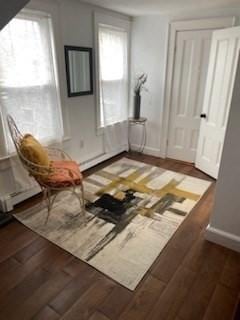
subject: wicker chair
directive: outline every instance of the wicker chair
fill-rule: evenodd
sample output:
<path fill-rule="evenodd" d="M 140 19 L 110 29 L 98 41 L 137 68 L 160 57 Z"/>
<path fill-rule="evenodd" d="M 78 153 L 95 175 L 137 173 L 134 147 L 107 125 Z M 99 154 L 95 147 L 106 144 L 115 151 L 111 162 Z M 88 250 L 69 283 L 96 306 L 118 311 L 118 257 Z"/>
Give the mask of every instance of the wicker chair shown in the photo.
<path fill-rule="evenodd" d="M 55 148 L 46 148 L 51 163 L 50 167 L 42 166 L 28 160 L 21 152 L 21 143 L 23 136 L 17 127 L 15 122 L 9 114 L 7 120 L 10 133 L 18 155 L 21 162 L 24 167 L 28 172 L 37 182 L 41 188 L 43 195 L 43 201 L 46 201 L 48 211 L 45 223 L 45 225 L 48 221 L 52 207 L 57 196 L 62 191 L 69 191 L 77 197 L 80 205 L 80 213 L 82 212 L 84 222 L 85 224 L 85 208 L 84 197 L 83 178 L 79 170 L 77 163 L 71 159 L 69 155 L 62 150 Z"/>

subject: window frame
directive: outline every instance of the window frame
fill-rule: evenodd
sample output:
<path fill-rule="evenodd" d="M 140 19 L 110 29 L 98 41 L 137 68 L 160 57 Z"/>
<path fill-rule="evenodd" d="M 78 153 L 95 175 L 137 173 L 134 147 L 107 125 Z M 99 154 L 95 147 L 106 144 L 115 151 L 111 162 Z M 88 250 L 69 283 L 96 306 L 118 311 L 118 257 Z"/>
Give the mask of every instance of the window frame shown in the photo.
<path fill-rule="evenodd" d="M 101 124 L 101 114 L 100 93 L 100 89 L 99 78 L 100 74 L 99 69 L 100 69 L 99 54 L 99 26 L 104 26 L 109 27 L 113 29 L 124 31 L 127 33 L 127 56 L 128 62 L 127 60 L 128 85 L 130 81 L 130 68 L 131 64 L 130 57 L 130 45 L 131 41 L 130 36 L 131 24 L 130 20 L 125 19 L 112 16 L 104 14 L 98 12 L 94 12 L 94 31 L 95 53 L 95 59 L 96 93 L 96 129 L 97 135 L 102 135 L 104 128 Z M 129 84 L 128 86 L 127 91 L 128 101 L 128 109 L 129 107 Z"/>
<path fill-rule="evenodd" d="M 56 85 L 56 90 L 58 102 L 59 110 L 59 115 L 61 119 L 62 130 L 64 136 L 63 113 L 62 104 L 60 91 L 59 74 L 57 58 L 56 51 L 56 45 L 54 31 L 53 23 L 53 19 L 51 14 L 44 11 L 32 9 L 25 8 L 20 11 L 14 18 L 18 18 L 19 17 L 27 20 L 27 19 L 31 20 L 30 17 L 35 17 L 40 19 L 45 18 L 47 22 L 50 33 L 51 52 L 53 63 L 53 72 Z M 2 108 L 0 104 L 0 161 L 8 159 L 16 155 L 16 151 L 12 152 L 9 155 L 7 148 L 7 137 L 6 135 L 8 128 L 6 128 L 6 124 L 3 120 Z M 63 138 L 65 141 L 64 137 Z"/>

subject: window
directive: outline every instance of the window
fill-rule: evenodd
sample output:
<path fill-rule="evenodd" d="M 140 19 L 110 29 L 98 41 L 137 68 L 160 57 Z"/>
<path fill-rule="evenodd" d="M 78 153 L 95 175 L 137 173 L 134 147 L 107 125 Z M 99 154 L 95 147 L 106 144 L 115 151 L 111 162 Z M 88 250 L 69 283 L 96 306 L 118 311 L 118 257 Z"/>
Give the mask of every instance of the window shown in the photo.
<path fill-rule="evenodd" d="M 46 15 L 39 13 L 36 14 L 27 12 L 16 16 L 0 33 L 0 103 L 3 119 L 3 126 L 5 129 L 5 144 L 8 154 L 14 150 L 9 136 L 5 120 L 7 113 L 11 114 L 15 119 L 20 130 L 25 133 L 29 132 L 36 136 L 42 143 L 50 143 L 59 139 L 62 134 L 62 122 L 54 66 L 54 60 L 51 24 L 50 18 Z"/>
<path fill-rule="evenodd" d="M 108 25 L 99 24 L 98 29 L 98 51 L 99 55 L 98 59 L 99 63 L 99 96 L 100 118 L 100 127 L 105 127 L 126 120 L 128 115 L 128 34 L 126 30 Z"/>

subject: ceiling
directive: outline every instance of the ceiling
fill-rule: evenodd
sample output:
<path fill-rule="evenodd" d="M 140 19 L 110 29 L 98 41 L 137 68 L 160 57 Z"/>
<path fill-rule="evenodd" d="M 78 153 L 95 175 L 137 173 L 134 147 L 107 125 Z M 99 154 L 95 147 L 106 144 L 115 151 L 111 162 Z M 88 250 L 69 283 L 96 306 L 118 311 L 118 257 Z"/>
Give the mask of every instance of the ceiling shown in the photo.
<path fill-rule="evenodd" d="M 90 3 L 101 7 L 106 8 L 133 16 L 155 14 L 174 14 L 177 12 L 182 11 L 180 12 L 188 11 L 220 7 L 240 7 L 240 0 L 81 0 L 84 2 Z"/>

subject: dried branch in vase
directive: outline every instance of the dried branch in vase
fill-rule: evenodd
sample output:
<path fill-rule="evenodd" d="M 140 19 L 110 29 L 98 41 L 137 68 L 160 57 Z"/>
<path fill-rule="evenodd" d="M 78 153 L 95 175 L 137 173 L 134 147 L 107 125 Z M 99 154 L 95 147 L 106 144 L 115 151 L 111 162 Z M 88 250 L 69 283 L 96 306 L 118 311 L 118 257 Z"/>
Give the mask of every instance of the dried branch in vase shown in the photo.
<path fill-rule="evenodd" d="M 142 90 L 143 89 L 145 88 L 144 85 L 146 83 L 148 75 L 147 77 L 147 74 L 144 73 L 142 74 L 137 78 L 136 83 L 134 89 L 134 91 L 136 95 L 140 95 Z"/>

